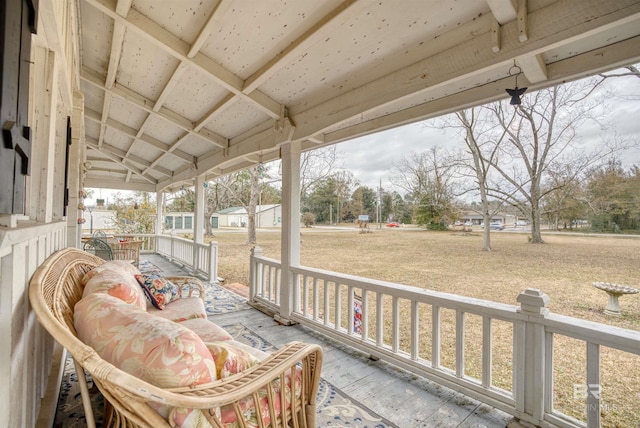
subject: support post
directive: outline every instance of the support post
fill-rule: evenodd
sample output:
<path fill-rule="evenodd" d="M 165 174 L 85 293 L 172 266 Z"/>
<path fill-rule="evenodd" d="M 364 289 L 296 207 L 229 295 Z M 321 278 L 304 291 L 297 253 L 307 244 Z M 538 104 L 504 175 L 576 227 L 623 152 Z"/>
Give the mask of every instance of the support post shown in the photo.
<path fill-rule="evenodd" d="M 218 282 L 218 241 L 210 241 L 209 246 L 209 258 L 210 256 L 209 265 L 209 282 Z"/>
<path fill-rule="evenodd" d="M 154 247 L 153 249 L 156 254 L 159 248 L 159 240 L 158 236 L 162 235 L 163 225 L 163 204 L 164 192 L 160 191 L 156 193 L 156 216 L 155 233 L 156 237 L 154 240 Z"/>
<path fill-rule="evenodd" d="M 514 342 L 523 349 L 515 349 L 514 355 L 518 356 L 514 362 L 516 375 L 515 380 L 514 391 L 523 396 L 516 398 L 516 410 L 523 413 L 523 421 L 539 426 L 544 418 L 544 410 L 546 387 L 545 365 L 546 357 L 545 334 L 544 327 L 540 322 L 549 312 L 549 296 L 540 290 L 529 288 L 518 295 L 517 300 L 521 305 L 518 310 L 521 314 L 526 315 L 523 328 L 515 329 L 525 335 Z"/>
<path fill-rule="evenodd" d="M 204 233 L 203 232 L 204 206 L 204 176 L 200 175 L 195 178 L 195 203 L 193 227 L 194 229 L 193 244 L 193 272 L 194 274 L 200 269 L 199 244 L 203 244 Z"/>
<path fill-rule="evenodd" d="M 260 246 L 254 246 L 251 250 L 250 267 L 249 288 L 249 301 L 252 302 L 257 294 L 260 279 L 256 261 L 254 257 L 260 257 L 264 254 Z"/>
<path fill-rule="evenodd" d="M 283 221 L 281 235 L 281 264 L 282 270 L 280 288 L 280 312 L 275 318 L 279 323 L 291 324 L 290 316 L 293 310 L 293 292 L 294 282 L 291 267 L 300 265 L 300 156 L 301 150 L 299 142 L 284 143 L 282 147 L 282 217 Z"/>

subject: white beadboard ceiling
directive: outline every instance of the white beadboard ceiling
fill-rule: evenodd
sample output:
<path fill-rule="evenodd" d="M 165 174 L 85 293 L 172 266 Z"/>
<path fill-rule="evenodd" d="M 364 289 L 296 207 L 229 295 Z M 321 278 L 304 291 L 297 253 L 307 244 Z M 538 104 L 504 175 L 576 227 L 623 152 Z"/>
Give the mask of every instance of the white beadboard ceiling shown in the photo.
<path fill-rule="evenodd" d="M 279 157 L 281 144 L 300 141 L 304 151 L 506 97 L 505 88 L 514 86 L 509 71 L 515 60 L 525 74 L 519 77 L 519 86 L 533 90 L 640 61 L 640 0 L 152 0 L 80 0 L 82 61 L 81 70 L 88 168 L 85 185 L 90 187 L 154 191 L 176 188 L 202 174 L 209 178 Z"/>

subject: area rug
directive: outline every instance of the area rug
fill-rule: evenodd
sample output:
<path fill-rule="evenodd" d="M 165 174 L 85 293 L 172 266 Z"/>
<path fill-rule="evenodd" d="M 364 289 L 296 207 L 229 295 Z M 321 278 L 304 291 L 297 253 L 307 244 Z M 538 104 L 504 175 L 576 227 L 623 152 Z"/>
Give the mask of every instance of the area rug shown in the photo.
<path fill-rule="evenodd" d="M 208 283 L 209 284 L 204 284 L 206 289 L 205 294 L 205 307 L 208 315 L 214 315 L 237 311 L 243 310 L 252 308 L 248 304 L 245 298 L 216 284 Z"/>
<path fill-rule="evenodd" d="M 377 415 L 370 409 L 352 399 L 330 383 L 321 379 L 317 400 L 318 411 L 317 420 L 318 427 L 391 428 L 398 428 L 396 425 Z M 86 424 L 81 397 L 73 362 L 70 356 L 67 356 L 60 392 L 54 428 L 85 428 Z M 274 351 L 275 347 L 243 324 L 239 323 L 223 326 L 236 340 L 257 348 L 267 351 Z M 98 427 L 102 426 L 103 418 L 103 400 L 100 392 L 93 388 L 91 378 L 87 376 L 89 384 L 96 423 Z"/>
<path fill-rule="evenodd" d="M 157 266 L 151 262 L 147 260 L 141 260 L 139 263 L 138 268 L 141 273 L 160 273 L 161 269 Z"/>

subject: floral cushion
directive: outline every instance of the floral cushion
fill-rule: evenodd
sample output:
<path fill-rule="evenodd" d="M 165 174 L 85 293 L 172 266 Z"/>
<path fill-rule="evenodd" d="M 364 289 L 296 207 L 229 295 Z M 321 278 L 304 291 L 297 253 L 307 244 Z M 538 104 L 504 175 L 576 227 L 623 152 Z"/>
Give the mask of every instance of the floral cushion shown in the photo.
<path fill-rule="evenodd" d="M 165 306 L 164 310 L 157 309 L 151 305 L 147 305 L 147 312 L 153 315 L 170 320 L 175 322 L 179 322 L 191 319 L 200 318 L 206 318 L 206 311 L 203 300 L 198 297 L 184 297 L 176 300 L 172 300 L 170 304 Z"/>
<path fill-rule="evenodd" d="M 113 270 L 118 271 L 129 274 L 133 276 L 141 274 L 140 272 L 134 265 L 127 261 L 121 260 L 115 261 L 108 261 L 94 268 L 85 274 L 82 279 L 81 282 L 83 286 L 86 286 L 87 282 L 96 274 L 106 270 Z"/>
<path fill-rule="evenodd" d="M 167 320 L 149 315 L 148 313 L 107 294 L 92 294 L 78 301 L 75 307 L 74 322 L 78 337 L 85 343 L 93 348 L 105 360 L 126 372 L 159 387 L 168 388 L 198 385 L 216 380 L 216 366 L 209 350 L 197 335 L 185 327 Z"/>
<path fill-rule="evenodd" d="M 259 414 L 264 425 L 260 425 L 253 396 L 244 397 L 237 402 L 244 421 L 242 426 L 239 421 L 232 405 L 227 405 L 215 410 L 216 414 L 220 419 L 224 428 L 236 428 L 243 426 L 249 428 L 270 427 L 271 415 L 268 403 L 269 390 L 265 387 L 257 391 L 257 395 L 260 407 Z M 182 428 L 213 428 L 201 411 L 196 409 L 174 408 L 168 414 L 168 420 L 171 425 Z M 274 397 L 274 408 L 276 417 L 280 417 L 282 410 L 282 382 L 280 376 L 270 383 Z M 291 369 L 284 374 L 284 387 L 285 407 L 290 410 L 292 397 L 291 384 Z M 300 399 L 301 391 L 301 368 L 295 367 L 295 378 L 293 394 L 296 400 Z"/>
<path fill-rule="evenodd" d="M 271 421 L 271 415 L 268 403 L 268 391 L 266 387 L 260 389 L 257 393 L 259 400 L 259 415 L 262 419 L 263 425 L 259 424 L 258 419 L 258 413 L 252 396 L 248 396 L 238 401 L 238 405 L 245 422 L 245 426 L 251 428 L 256 428 L 262 426 L 269 426 Z M 279 417 L 282 411 L 282 398 L 281 391 L 284 395 L 285 399 L 285 408 L 291 409 L 292 394 L 291 387 L 291 369 L 284 374 L 284 390 L 282 391 L 282 382 L 280 377 L 271 382 L 271 387 L 273 391 L 275 399 L 274 407 L 276 416 Z M 237 420 L 237 416 L 231 404 L 220 408 L 222 425 L 225 428 L 233 428 L 241 426 Z M 301 369 L 296 366 L 295 373 L 295 378 L 293 394 L 296 400 L 300 398 L 301 392 Z"/>
<path fill-rule="evenodd" d="M 178 321 L 178 322 L 195 333 L 205 342 L 215 342 L 232 340 L 233 338 L 228 332 L 216 324 L 204 318 L 193 318 L 188 320 Z"/>
<path fill-rule="evenodd" d="M 216 375 L 219 380 L 239 373 L 257 364 L 259 360 L 241 347 L 237 346 L 235 341 L 206 342 L 205 344 L 211 353 L 216 365 Z"/>
<path fill-rule="evenodd" d="M 151 303 L 158 309 L 163 310 L 167 304 L 176 299 L 179 298 L 179 290 L 177 286 L 167 279 L 159 275 L 146 273 L 147 274 L 139 274 L 135 275 L 135 279 L 139 282 L 140 286 L 145 290 L 147 295 L 152 296 Z"/>
<path fill-rule="evenodd" d="M 84 276 L 88 278 L 83 293 L 83 297 L 96 293 L 108 294 L 121 300 L 129 304 L 132 304 L 141 309 L 146 310 L 146 299 L 144 293 L 132 274 L 128 273 L 128 269 L 116 266 L 106 269 L 97 269 L 107 264 L 106 263 L 91 271 Z"/>

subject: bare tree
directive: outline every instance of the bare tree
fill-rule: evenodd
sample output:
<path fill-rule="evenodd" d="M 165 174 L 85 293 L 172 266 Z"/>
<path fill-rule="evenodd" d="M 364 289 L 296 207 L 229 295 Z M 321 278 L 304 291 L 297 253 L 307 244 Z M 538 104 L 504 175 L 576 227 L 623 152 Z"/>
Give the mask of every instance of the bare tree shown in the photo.
<path fill-rule="evenodd" d="M 337 149 L 335 145 L 305 152 L 301 155 L 300 178 L 301 183 L 300 188 L 301 196 L 307 195 L 314 185 L 322 180 L 327 178 L 333 174 L 336 166 L 337 156 Z"/>
<path fill-rule="evenodd" d="M 465 188 L 465 192 L 470 190 L 477 191 L 480 197 L 480 205 L 485 227 L 483 233 L 483 251 L 491 251 L 491 234 L 489 225 L 493 216 L 503 208 L 503 203 L 495 204 L 490 204 L 489 180 L 491 169 L 491 165 L 497 163 L 498 149 L 507 134 L 503 129 L 497 129 L 496 124 L 479 117 L 479 109 L 468 109 L 456 113 L 457 123 L 446 122 L 450 126 L 457 127 L 462 126 L 464 133 L 464 140 L 468 154 L 471 158 L 469 162 L 463 159 L 463 164 L 468 167 L 460 170 L 463 175 L 472 178 L 474 185 L 471 189 Z"/>
<path fill-rule="evenodd" d="M 404 158 L 392 167 L 392 175 L 390 181 L 395 185 L 405 190 L 413 202 L 421 204 L 429 204 L 429 207 L 422 207 L 427 219 L 435 226 L 434 222 L 443 225 L 452 218 L 454 209 L 452 204 L 455 193 L 455 169 L 456 165 L 450 153 L 438 147 L 433 147 L 425 152 L 412 154 Z"/>

